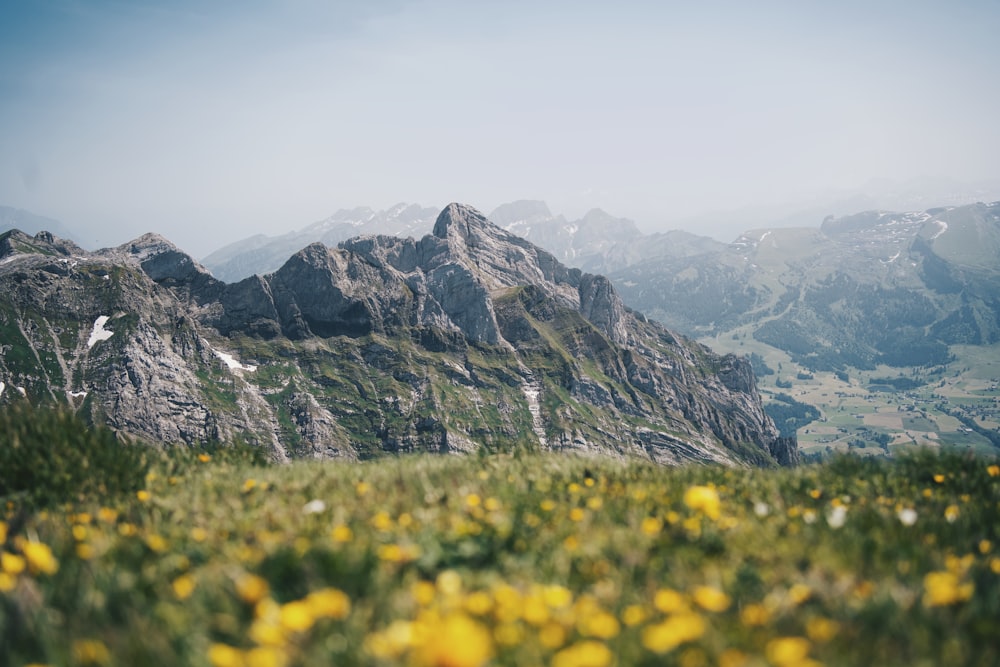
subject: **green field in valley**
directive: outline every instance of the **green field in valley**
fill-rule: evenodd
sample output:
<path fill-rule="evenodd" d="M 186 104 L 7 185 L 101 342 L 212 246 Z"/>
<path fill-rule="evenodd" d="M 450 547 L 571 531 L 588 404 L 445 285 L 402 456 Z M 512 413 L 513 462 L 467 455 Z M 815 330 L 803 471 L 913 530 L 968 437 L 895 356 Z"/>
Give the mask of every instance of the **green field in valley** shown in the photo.
<path fill-rule="evenodd" d="M 219 450 L 156 456 L 138 488 L 116 496 L 98 493 L 31 511 L 9 502 L 0 527 L 0 656 L 5 664 L 263 666 L 298 665 L 556 665 L 811 666 L 820 665 L 996 665 L 1000 660 L 996 632 L 1000 609 L 1000 467 L 994 458 L 924 453 L 891 461 L 853 456 L 785 471 L 711 467 L 661 468 L 647 464 L 557 456 L 411 457 L 352 464 L 306 463 L 267 467 Z"/>

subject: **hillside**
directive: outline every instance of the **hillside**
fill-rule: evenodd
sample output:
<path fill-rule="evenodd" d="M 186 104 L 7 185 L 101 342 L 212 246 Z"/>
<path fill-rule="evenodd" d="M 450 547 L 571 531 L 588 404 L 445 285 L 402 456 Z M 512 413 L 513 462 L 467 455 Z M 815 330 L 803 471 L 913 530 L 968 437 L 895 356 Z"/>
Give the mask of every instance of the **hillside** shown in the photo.
<path fill-rule="evenodd" d="M 637 456 L 668 464 L 690 460 L 745 464 L 793 463 L 798 456 L 793 441 L 781 438 L 763 408 L 749 364 L 732 355 L 720 357 L 627 309 L 606 279 L 563 266 L 551 255 L 494 225 L 473 209 L 452 204 L 437 218 L 432 234 L 418 240 L 384 236 L 356 238 L 334 249 L 318 243 L 302 248 L 274 273 L 232 284 L 222 283 L 162 237 L 147 235 L 121 247 L 90 253 L 45 233 L 30 237 L 15 231 L 0 237 L 0 320 L 5 348 L 0 368 L 0 400 L 66 401 L 94 420 L 152 441 L 189 444 L 240 439 L 268 450 L 273 458 L 368 458 L 405 451 L 466 452 L 523 448 Z"/>

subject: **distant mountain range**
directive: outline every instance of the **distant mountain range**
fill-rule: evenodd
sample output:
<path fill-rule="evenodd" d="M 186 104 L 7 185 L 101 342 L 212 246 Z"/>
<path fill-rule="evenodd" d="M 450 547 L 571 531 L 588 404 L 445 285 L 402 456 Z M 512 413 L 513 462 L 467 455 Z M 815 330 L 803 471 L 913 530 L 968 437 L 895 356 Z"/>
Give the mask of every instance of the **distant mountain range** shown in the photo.
<path fill-rule="evenodd" d="M 12 230 L 0 236 L 0 401 L 68 402 L 88 418 L 149 441 L 175 444 L 243 440 L 267 450 L 273 458 L 363 458 L 408 451 L 469 452 L 525 448 L 647 458 L 664 464 L 704 460 L 736 465 L 792 464 L 799 458 L 794 439 L 783 438 L 764 409 L 749 362 L 734 355 L 719 356 L 626 308 L 607 279 L 564 266 L 553 255 L 491 223 L 474 209 L 454 203 L 438 214 L 430 234 L 419 239 L 371 235 L 341 242 L 339 249 L 317 242 L 298 249 L 274 272 L 226 284 L 165 239 L 151 233 L 119 247 L 90 252 L 43 231 L 33 236 Z M 424 211 L 404 206 L 393 214 L 353 213 L 331 219 L 327 231 L 376 219 L 403 226 L 423 221 Z"/>
<path fill-rule="evenodd" d="M 813 370 L 869 369 L 878 364 L 903 367 L 941 364 L 948 360 L 950 344 L 984 345 L 1000 341 L 1000 203 L 930 209 L 922 212 L 899 213 L 874 211 L 825 220 L 819 228 L 764 228 L 745 233 L 731 245 L 704 254 L 644 261 L 610 273 L 625 302 L 646 314 L 694 337 L 724 335 L 740 328 L 758 340 L 788 353 L 794 361 Z"/>

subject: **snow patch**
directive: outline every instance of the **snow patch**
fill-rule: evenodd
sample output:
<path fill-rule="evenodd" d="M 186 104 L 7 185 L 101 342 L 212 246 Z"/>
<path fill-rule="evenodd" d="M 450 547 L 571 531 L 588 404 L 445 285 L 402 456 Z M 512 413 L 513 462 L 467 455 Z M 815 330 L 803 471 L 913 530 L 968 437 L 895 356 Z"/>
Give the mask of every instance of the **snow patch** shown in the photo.
<path fill-rule="evenodd" d="M 937 238 L 947 231 L 948 227 L 948 223 L 942 220 L 938 220 L 934 222 L 939 225 L 939 230 L 931 236 L 929 240 L 933 240 Z"/>
<path fill-rule="evenodd" d="M 235 371 L 242 371 L 253 372 L 257 370 L 257 365 L 245 365 L 235 360 L 235 358 L 230 354 L 213 349 L 213 353 L 224 362 L 229 369 Z"/>
<path fill-rule="evenodd" d="M 759 243 L 761 243 L 773 232 L 769 230 L 764 233 L 760 238 L 758 242 Z"/>
<path fill-rule="evenodd" d="M 27 396 L 25 387 L 17 386 L 14 388 L 20 393 L 22 397 L 26 397 Z"/>
<path fill-rule="evenodd" d="M 0 396 L 2 396 L 6 387 L 5 383 L 1 381 L 0 382 Z"/>
<path fill-rule="evenodd" d="M 87 396 L 88 392 L 86 391 L 79 391 L 75 392 L 70 392 L 70 396 L 74 398 L 83 398 Z"/>
<path fill-rule="evenodd" d="M 892 263 L 900 256 L 901 252 L 897 252 L 897 253 L 887 260 L 879 260 L 884 264 L 888 264 Z"/>
<path fill-rule="evenodd" d="M 113 336 L 113 332 L 105 329 L 104 326 L 108 321 L 110 317 L 101 315 L 96 319 L 87 344 L 88 348 L 92 348 L 98 341 L 103 341 L 108 339 Z"/>

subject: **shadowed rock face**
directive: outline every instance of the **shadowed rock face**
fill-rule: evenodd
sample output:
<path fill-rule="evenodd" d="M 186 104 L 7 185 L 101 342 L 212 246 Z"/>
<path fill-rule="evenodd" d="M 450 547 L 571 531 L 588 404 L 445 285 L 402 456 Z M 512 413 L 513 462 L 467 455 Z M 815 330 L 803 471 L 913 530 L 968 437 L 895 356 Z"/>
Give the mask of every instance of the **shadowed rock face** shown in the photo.
<path fill-rule="evenodd" d="M 472 452 L 478 449 L 543 448 L 616 456 L 638 456 L 669 464 L 692 460 L 733 464 L 795 464 L 796 444 L 783 441 L 764 411 L 748 364 L 735 357 L 720 357 L 625 308 L 608 279 L 567 268 L 548 253 L 498 227 L 470 207 L 452 203 L 441 212 L 431 234 L 419 240 L 383 236 L 354 238 L 333 249 L 317 242 L 298 251 L 273 273 L 226 286 L 163 238 L 150 234 L 120 247 L 88 254 L 75 247 L 59 252 L 52 239 L 0 237 L 0 287 L 4 288 L 0 324 L 15 333 L 0 366 L 0 380 L 36 399 L 61 399 L 125 432 L 167 442 L 185 443 L 238 437 L 268 448 L 274 457 L 363 458 L 404 451 Z M 92 343 L 100 315 L 111 336 Z M 57 253 L 64 272 L 55 277 L 50 268 Z"/>

